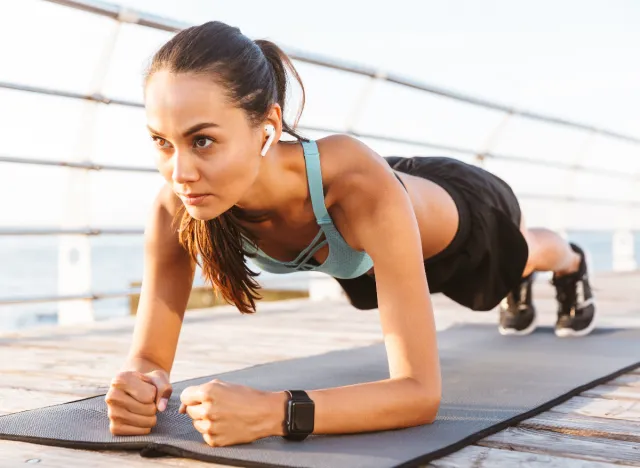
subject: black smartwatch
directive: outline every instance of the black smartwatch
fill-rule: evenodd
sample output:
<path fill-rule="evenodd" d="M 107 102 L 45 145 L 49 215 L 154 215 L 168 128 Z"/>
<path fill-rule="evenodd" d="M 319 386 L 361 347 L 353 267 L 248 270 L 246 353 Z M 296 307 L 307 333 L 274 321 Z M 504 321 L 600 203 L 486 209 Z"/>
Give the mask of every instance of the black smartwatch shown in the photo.
<path fill-rule="evenodd" d="M 314 430 L 314 420 L 315 406 L 313 400 L 311 400 L 305 391 L 299 390 L 287 390 L 286 392 L 289 396 L 286 406 L 286 412 L 284 424 L 285 439 L 295 441 L 301 441 L 307 438 Z"/>

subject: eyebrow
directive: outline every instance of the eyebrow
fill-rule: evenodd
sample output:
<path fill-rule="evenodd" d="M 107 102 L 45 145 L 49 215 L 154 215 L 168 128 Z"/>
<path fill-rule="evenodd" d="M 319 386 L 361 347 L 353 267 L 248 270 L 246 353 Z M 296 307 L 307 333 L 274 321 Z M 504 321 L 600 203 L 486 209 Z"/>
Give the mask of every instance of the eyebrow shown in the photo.
<path fill-rule="evenodd" d="M 204 122 L 195 125 L 189 128 L 181 135 L 185 138 L 205 128 L 214 127 L 219 127 L 219 125 L 215 123 L 211 122 Z M 163 135 L 159 132 L 147 125 L 148 130 L 153 133 L 159 136 L 163 137 Z"/>

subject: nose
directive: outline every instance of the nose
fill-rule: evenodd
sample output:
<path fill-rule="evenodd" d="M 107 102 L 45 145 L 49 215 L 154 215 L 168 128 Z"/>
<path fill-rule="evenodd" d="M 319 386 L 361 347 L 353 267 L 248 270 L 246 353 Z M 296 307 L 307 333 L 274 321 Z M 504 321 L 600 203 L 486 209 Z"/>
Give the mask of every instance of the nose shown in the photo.
<path fill-rule="evenodd" d="M 194 182 L 199 179 L 199 174 L 196 163 L 193 156 L 188 153 L 190 152 L 182 152 L 176 151 L 173 158 L 173 164 L 172 179 L 175 183 L 182 184 Z"/>

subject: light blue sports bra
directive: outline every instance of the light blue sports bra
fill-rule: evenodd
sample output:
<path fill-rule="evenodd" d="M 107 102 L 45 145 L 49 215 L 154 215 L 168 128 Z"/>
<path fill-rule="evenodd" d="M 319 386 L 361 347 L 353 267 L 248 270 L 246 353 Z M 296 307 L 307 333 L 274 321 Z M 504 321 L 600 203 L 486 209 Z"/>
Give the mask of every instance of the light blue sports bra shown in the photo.
<path fill-rule="evenodd" d="M 315 141 L 302 141 L 308 183 L 314 213 L 320 230 L 314 239 L 292 262 L 281 262 L 269 256 L 247 239 L 243 237 L 243 244 L 246 251 L 258 255 L 251 259 L 255 264 L 264 270 L 272 273 L 281 274 L 304 271 L 319 271 L 334 277 L 347 279 L 361 276 L 373 267 L 373 259 L 365 252 L 356 251 L 348 245 L 334 225 L 326 209 L 324 199 L 319 152 Z M 324 263 L 317 265 L 309 263 L 316 252 L 328 243 L 330 252 Z M 325 239 L 317 243 L 324 232 Z"/>

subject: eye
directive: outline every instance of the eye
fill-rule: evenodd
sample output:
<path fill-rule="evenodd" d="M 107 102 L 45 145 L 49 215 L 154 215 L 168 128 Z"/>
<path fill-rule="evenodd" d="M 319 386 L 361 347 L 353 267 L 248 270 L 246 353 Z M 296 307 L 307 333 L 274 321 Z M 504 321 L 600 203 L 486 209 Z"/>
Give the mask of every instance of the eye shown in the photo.
<path fill-rule="evenodd" d="M 198 149 L 205 149 L 209 147 L 215 141 L 211 138 L 202 136 L 198 136 L 194 138 L 194 146 Z"/>
<path fill-rule="evenodd" d="M 152 136 L 151 138 L 158 147 L 163 149 L 167 148 L 171 147 L 170 146 L 169 142 L 165 139 L 156 136 Z"/>

